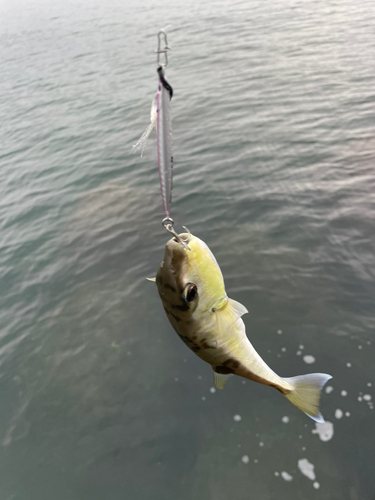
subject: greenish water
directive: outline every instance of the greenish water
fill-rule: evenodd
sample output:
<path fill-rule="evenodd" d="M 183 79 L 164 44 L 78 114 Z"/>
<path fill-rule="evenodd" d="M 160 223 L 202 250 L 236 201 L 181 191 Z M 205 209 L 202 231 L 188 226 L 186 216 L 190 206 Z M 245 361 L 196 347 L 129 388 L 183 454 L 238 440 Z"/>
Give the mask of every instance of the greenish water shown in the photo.
<path fill-rule="evenodd" d="M 375 413 L 373 409 L 374 386 L 375 200 L 375 75 L 374 2 L 284 0 L 270 3 L 254 1 L 183 2 L 57 2 L 14 0 L 0 2 L 0 162 L 0 498 L 6 500 L 86 500 L 290 499 L 371 500 L 375 499 L 374 463 Z M 222 392 L 213 392 L 212 371 L 179 340 L 165 316 L 155 287 L 143 278 L 155 275 L 168 236 L 161 226 L 162 213 L 157 171 L 155 135 L 150 139 L 142 159 L 130 151 L 148 123 L 150 103 L 156 90 L 155 33 L 166 27 L 171 48 L 168 78 L 174 88 L 173 109 L 175 180 L 172 216 L 209 245 L 222 268 L 229 296 L 243 303 L 250 312 L 244 318 L 249 339 L 272 368 L 283 377 L 319 370 L 334 375 L 322 399 L 322 413 L 330 424 L 322 430 L 272 389 L 233 377 Z M 308 464 L 314 464 L 314 474 L 305 475 Z"/>

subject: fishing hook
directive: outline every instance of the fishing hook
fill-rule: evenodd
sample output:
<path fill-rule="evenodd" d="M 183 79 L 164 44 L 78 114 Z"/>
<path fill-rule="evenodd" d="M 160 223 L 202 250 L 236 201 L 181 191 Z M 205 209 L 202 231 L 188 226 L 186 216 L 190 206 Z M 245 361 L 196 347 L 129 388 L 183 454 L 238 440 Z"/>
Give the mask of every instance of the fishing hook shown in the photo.
<path fill-rule="evenodd" d="M 185 248 L 189 250 L 191 250 L 190 249 L 186 241 L 183 240 L 176 232 L 173 227 L 174 223 L 173 219 L 171 217 L 167 217 L 163 219 L 162 224 L 165 229 L 174 235 L 174 236 L 181 245 Z M 183 226 L 187 231 L 190 235 L 191 234 L 189 230 L 184 226 Z"/>
<path fill-rule="evenodd" d="M 157 65 L 165 67 L 169 64 L 168 63 L 167 51 L 171 49 L 168 46 L 167 38 L 167 34 L 162 30 L 161 29 L 157 35 L 158 39 L 158 47 L 156 51 L 157 55 Z M 161 35 L 164 35 L 164 39 L 165 45 L 164 50 L 161 50 Z M 165 62 L 164 64 L 160 63 L 160 54 L 165 54 Z"/>

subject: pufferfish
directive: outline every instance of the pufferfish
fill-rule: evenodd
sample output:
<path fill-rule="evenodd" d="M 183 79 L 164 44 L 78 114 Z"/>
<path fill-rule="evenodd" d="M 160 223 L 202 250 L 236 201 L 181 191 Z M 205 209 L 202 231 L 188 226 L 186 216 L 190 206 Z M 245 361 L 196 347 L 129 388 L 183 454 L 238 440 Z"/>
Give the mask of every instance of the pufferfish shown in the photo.
<path fill-rule="evenodd" d="M 228 379 L 234 374 L 256 382 L 273 387 L 286 397 L 290 402 L 317 422 L 325 422 L 319 410 L 320 393 L 325 383 L 332 377 L 328 374 L 316 373 L 286 378 L 279 377 L 265 362 L 256 351 L 247 337 L 242 316 L 248 312 L 243 305 L 227 296 L 221 270 L 213 254 L 204 242 L 190 233 L 183 233 L 167 241 L 165 254 L 155 279 L 160 297 L 167 316 L 174 329 L 183 342 L 198 356 L 213 367 L 214 383 L 218 389 L 223 389 Z"/>

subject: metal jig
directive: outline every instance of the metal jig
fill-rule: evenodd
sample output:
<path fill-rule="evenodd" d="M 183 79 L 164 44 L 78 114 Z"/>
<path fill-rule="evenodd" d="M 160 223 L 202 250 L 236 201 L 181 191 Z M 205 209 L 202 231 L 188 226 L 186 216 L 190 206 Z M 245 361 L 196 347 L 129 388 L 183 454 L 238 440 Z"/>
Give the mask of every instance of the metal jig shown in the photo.
<path fill-rule="evenodd" d="M 166 67 L 168 64 L 167 50 L 171 50 L 168 46 L 167 37 L 166 33 L 162 30 L 161 29 L 157 35 L 158 39 L 158 47 L 156 51 L 157 55 L 157 63 L 159 66 Z M 161 35 L 164 35 L 164 41 L 165 45 L 164 50 L 161 50 Z M 160 54 L 165 54 L 165 63 L 160 63 Z"/>
<path fill-rule="evenodd" d="M 167 217 L 163 219 L 162 224 L 164 228 L 172 234 L 183 247 L 189 250 L 191 250 L 190 249 L 186 241 L 183 240 L 176 232 L 173 227 L 174 223 L 173 219 L 171 217 Z M 187 231 L 190 235 L 191 234 L 189 230 L 184 226 L 183 226 Z"/>

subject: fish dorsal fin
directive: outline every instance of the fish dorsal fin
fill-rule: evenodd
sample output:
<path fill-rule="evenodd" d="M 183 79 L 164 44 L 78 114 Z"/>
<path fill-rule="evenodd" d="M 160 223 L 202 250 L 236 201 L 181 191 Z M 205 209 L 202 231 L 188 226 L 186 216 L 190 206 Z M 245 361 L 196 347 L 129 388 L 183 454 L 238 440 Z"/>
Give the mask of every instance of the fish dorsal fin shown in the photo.
<path fill-rule="evenodd" d="M 217 325 L 219 334 L 225 334 L 236 322 L 240 317 L 249 311 L 241 304 L 233 299 L 227 298 L 225 305 L 220 309 L 212 308 L 216 316 Z"/>
<path fill-rule="evenodd" d="M 214 370 L 214 384 L 217 389 L 223 389 L 226 383 L 231 376 L 233 376 L 233 374 L 224 374 L 216 373 Z"/>

